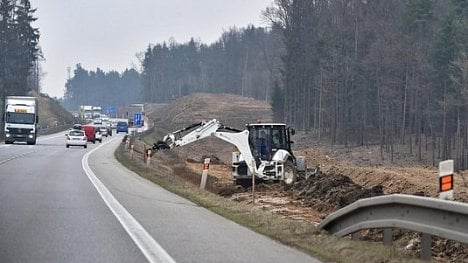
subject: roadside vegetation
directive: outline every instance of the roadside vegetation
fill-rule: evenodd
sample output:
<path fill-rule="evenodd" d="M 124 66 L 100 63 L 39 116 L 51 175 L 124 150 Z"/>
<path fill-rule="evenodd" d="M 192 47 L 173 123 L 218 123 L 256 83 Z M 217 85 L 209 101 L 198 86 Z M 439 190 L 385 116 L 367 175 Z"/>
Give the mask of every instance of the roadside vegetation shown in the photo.
<path fill-rule="evenodd" d="M 406 255 L 394 249 L 385 247 L 381 244 L 362 241 L 354 241 L 347 238 L 339 238 L 328 234 L 318 229 L 312 224 L 286 218 L 248 203 L 236 202 L 205 190 L 201 190 L 194 184 L 176 175 L 183 174 L 194 177 L 198 176 L 184 165 L 177 165 L 184 162 L 176 154 L 170 151 L 159 153 L 154 157 L 165 162 L 155 161 L 149 166 L 145 165 L 138 155 L 131 155 L 123 142 L 115 153 L 116 158 L 124 165 L 141 176 L 166 189 L 216 213 L 224 217 L 247 227 L 257 232 L 270 237 L 283 243 L 297 248 L 326 262 L 420 262 L 414 255 Z M 152 138 L 155 135 L 148 135 Z"/>

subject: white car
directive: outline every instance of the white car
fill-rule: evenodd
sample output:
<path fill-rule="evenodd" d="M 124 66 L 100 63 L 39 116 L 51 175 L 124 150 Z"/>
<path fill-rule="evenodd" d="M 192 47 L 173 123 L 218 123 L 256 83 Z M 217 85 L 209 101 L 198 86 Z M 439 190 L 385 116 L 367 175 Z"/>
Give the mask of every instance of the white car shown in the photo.
<path fill-rule="evenodd" d="M 70 130 L 66 136 L 66 147 L 69 148 L 69 146 L 82 146 L 85 148 L 87 148 L 87 138 L 84 131 L 80 130 Z"/>
<path fill-rule="evenodd" d="M 94 126 L 95 130 L 95 140 L 100 142 L 101 144 L 102 142 L 102 138 L 103 136 L 100 130 L 99 126 Z"/>
<path fill-rule="evenodd" d="M 99 126 L 99 132 L 100 132 L 102 136 L 108 137 L 108 131 L 106 127 L 104 126 Z"/>
<path fill-rule="evenodd" d="M 96 118 L 98 119 L 94 119 L 93 123 L 96 125 L 101 125 L 102 123 L 102 119 Z"/>

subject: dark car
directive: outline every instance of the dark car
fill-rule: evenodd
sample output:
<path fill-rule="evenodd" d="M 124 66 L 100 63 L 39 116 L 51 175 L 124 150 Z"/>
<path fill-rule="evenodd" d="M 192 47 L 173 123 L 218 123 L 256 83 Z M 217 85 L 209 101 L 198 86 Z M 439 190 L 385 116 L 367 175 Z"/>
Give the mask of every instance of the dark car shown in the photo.
<path fill-rule="evenodd" d="M 105 124 L 105 127 L 107 131 L 108 136 L 112 136 L 112 129 L 110 125 L 111 124 L 107 124 L 106 126 Z"/>
<path fill-rule="evenodd" d="M 72 129 L 75 130 L 82 130 L 82 125 L 77 123 L 75 125 L 74 123 Z"/>
<path fill-rule="evenodd" d="M 123 132 L 128 133 L 128 124 L 125 122 L 118 122 L 116 126 L 116 133 Z"/>

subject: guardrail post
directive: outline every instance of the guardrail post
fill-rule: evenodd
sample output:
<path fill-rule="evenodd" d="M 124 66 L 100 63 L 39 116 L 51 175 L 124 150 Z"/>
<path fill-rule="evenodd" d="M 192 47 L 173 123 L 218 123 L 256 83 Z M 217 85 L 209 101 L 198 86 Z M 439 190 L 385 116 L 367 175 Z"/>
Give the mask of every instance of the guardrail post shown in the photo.
<path fill-rule="evenodd" d="M 454 160 L 447 160 L 439 163 L 439 199 L 452 200 L 454 200 L 453 195 L 454 197 L 453 184 L 454 164 Z"/>
<path fill-rule="evenodd" d="M 390 246 L 392 245 L 393 237 L 393 229 L 391 228 L 384 228 L 383 231 L 383 244 L 386 246 Z"/>
<path fill-rule="evenodd" d="M 432 257 L 432 237 L 430 234 L 422 233 L 421 233 L 421 250 L 420 255 L 422 260 L 426 261 L 430 261 Z"/>

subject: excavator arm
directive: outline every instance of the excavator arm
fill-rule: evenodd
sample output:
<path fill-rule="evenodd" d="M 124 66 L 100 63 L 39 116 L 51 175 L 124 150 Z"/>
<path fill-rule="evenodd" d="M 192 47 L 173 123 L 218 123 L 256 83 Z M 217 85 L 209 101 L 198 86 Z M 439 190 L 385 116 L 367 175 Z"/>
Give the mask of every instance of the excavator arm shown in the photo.
<path fill-rule="evenodd" d="M 153 150 L 172 149 L 176 147 L 183 146 L 208 137 L 210 136 L 214 136 L 237 147 L 237 148 L 242 155 L 251 173 L 258 176 L 257 166 L 250 147 L 249 140 L 249 131 L 245 130 L 241 131 L 231 127 L 225 126 L 215 119 L 213 119 L 207 122 L 202 122 L 193 124 L 185 128 L 170 133 L 163 137 L 163 139 L 154 144 Z"/>

